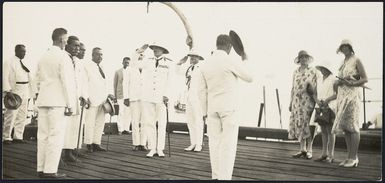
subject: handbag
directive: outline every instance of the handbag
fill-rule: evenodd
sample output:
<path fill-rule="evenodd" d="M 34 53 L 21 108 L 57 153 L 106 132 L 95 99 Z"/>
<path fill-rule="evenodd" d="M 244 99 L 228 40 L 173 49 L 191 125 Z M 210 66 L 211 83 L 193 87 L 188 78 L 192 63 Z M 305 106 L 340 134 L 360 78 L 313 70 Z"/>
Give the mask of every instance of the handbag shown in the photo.
<path fill-rule="evenodd" d="M 333 111 L 327 106 L 322 106 L 324 107 L 315 108 L 315 112 L 316 110 L 314 121 L 318 123 L 320 125 L 328 125 L 332 124 L 335 118 L 335 115 Z"/>

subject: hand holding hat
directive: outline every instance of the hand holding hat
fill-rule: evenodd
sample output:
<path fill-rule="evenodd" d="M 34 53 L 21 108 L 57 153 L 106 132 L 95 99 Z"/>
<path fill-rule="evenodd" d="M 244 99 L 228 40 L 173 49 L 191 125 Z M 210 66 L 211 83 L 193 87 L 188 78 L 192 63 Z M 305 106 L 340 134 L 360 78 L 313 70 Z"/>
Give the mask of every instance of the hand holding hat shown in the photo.
<path fill-rule="evenodd" d="M 242 57 L 242 61 L 243 60 L 247 59 L 247 56 L 244 50 L 243 44 L 240 38 L 236 32 L 232 30 L 230 30 L 229 35 L 231 42 L 232 45 L 235 51 L 238 55 Z"/>
<path fill-rule="evenodd" d="M 125 104 L 128 108 L 130 105 L 130 101 L 128 97 L 126 100 L 125 98 L 123 104 L 124 102 L 124 106 Z"/>

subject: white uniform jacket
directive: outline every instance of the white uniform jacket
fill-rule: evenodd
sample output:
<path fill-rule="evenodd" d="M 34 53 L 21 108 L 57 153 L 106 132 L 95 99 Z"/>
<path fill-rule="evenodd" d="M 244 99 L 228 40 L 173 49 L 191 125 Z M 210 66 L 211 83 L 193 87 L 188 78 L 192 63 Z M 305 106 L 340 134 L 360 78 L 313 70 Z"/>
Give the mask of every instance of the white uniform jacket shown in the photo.
<path fill-rule="evenodd" d="M 198 101 L 199 103 L 198 91 L 197 84 L 196 80 L 194 83 L 194 79 L 195 81 L 197 77 L 196 75 L 200 73 L 200 63 L 198 63 L 194 65 L 188 64 L 183 64 L 176 67 L 176 73 L 177 73 L 184 76 L 185 78 L 185 85 L 186 83 L 184 90 L 185 93 L 187 98 L 190 102 L 194 101 L 194 103 Z M 187 78 L 190 77 L 190 79 Z"/>
<path fill-rule="evenodd" d="M 142 83 L 141 74 L 138 68 L 129 66 L 124 70 L 123 71 L 123 95 L 124 99 L 130 99 L 130 101 L 139 101 L 141 98 L 142 87 Z"/>
<path fill-rule="evenodd" d="M 73 87 L 70 86 L 71 80 L 71 75 L 74 75 L 73 65 L 70 63 L 72 62 L 67 54 L 68 53 L 56 46 L 52 46 L 42 57 L 39 61 L 35 79 L 36 79 L 35 84 L 36 90 L 39 94 L 37 101 L 37 106 L 42 107 L 68 107 L 73 108 L 75 104 L 73 102 L 75 97 L 74 94 L 76 92 Z"/>
<path fill-rule="evenodd" d="M 13 56 L 3 64 L 3 91 L 11 91 L 17 94 L 23 99 L 27 99 L 33 97 L 32 84 L 30 73 L 26 72 L 22 67 L 20 62 L 20 58 Z M 26 84 L 21 84 L 23 85 L 15 84 L 18 82 L 29 82 Z"/>
<path fill-rule="evenodd" d="M 238 99 L 238 85 L 237 83 L 239 78 L 247 82 L 252 82 L 252 77 L 250 73 L 244 65 L 246 61 L 236 60 L 232 59 L 225 51 L 220 50 L 216 50 L 205 62 L 201 64 L 200 68 L 201 72 L 197 73 L 194 79 L 196 78 L 196 80 L 200 98 L 202 105 L 202 110 L 204 115 L 210 113 L 228 111 L 233 111 L 237 109 Z"/>
<path fill-rule="evenodd" d="M 141 75 L 142 80 L 141 97 L 142 101 L 145 101 L 155 103 L 159 103 L 163 102 L 163 96 L 170 96 L 171 90 L 171 82 L 170 78 L 172 67 L 171 60 L 167 58 L 163 57 L 160 58 L 158 67 L 155 67 L 156 62 L 155 57 L 152 57 L 138 62 L 140 63 L 136 65 L 142 70 Z"/>
<path fill-rule="evenodd" d="M 106 101 L 108 94 L 106 79 L 103 78 L 96 63 L 92 61 L 87 61 L 84 65 L 85 70 L 86 74 L 86 81 L 88 84 L 88 89 L 89 87 L 88 93 L 88 97 L 91 103 L 91 106 L 95 107 L 100 105 L 104 103 Z M 106 73 L 105 70 L 101 67 L 106 77 Z"/>

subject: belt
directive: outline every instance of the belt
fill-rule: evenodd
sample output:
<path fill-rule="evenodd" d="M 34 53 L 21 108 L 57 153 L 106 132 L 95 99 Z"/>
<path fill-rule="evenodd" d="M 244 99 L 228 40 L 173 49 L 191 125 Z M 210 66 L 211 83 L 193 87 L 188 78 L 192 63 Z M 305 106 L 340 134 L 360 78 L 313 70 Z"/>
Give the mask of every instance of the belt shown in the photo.
<path fill-rule="evenodd" d="M 26 81 L 24 82 L 16 82 L 16 84 L 28 84 L 30 82 Z"/>

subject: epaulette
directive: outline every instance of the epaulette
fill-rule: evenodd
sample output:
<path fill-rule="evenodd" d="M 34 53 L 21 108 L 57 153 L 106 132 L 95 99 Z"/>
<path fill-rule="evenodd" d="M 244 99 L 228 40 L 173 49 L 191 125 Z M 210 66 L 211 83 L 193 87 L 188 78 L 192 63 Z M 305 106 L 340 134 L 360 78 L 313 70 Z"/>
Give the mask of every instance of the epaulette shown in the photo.
<path fill-rule="evenodd" d="M 174 61 L 172 59 L 165 57 L 164 56 L 165 61 Z"/>

